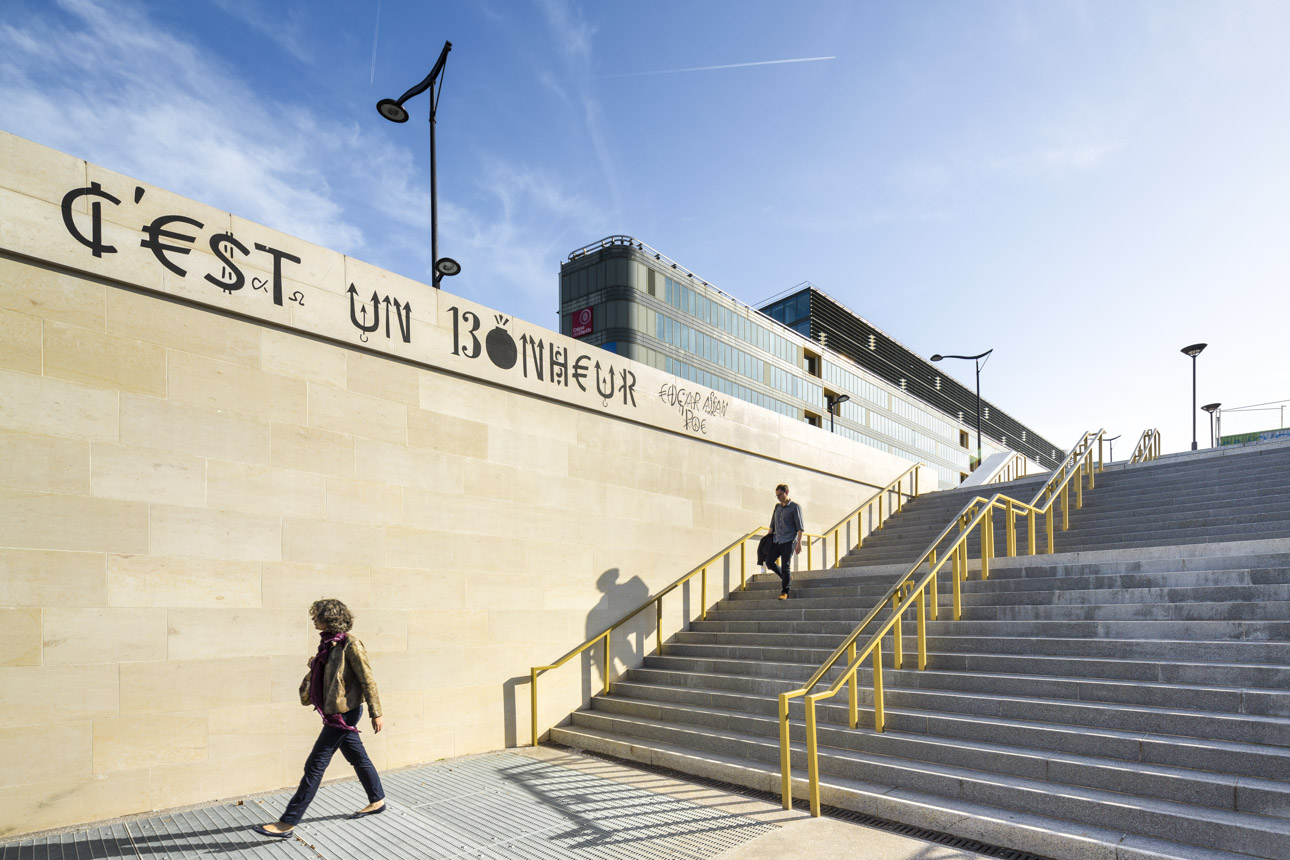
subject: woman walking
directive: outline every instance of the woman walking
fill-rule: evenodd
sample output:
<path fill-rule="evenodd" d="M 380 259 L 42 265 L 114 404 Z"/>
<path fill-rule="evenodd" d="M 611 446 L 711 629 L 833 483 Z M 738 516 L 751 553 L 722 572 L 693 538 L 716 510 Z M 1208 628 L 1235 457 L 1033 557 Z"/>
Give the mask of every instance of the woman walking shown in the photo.
<path fill-rule="evenodd" d="M 301 704 L 314 707 L 322 717 L 322 730 L 305 764 L 303 777 L 279 822 L 253 827 L 255 832 L 275 838 L 289 838 L 316 794 L 327 766 L 338 747 L 355 770 L 369 800 L 369 804 L 349 817 L 358 818 L 383 812 L 386 808 L 380 779 L 365 750 L 357 727 L 366 702 L 374 732 L 383 730 L 379 696 L 363 644 L 349 633 L 354 621 L 351 611 L 340 600 L 326 599 L 313 602 L 309 616 L 320 633 L 320 643 L 317 653 L 308 660 L 309 670 L 300 686 Z"/>

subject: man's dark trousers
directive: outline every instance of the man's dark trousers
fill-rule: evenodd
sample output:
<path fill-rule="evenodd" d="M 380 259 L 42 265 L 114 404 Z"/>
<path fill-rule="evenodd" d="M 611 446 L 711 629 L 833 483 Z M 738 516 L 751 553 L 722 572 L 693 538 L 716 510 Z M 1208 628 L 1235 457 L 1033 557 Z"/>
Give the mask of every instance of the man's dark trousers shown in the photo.
<path fill-rule="evenodd" d="M 784 543 L 773 543 L 767 567 L 780 577 L 782 585 L 781 594 L 788 595 L 790 591 L 791 573 L 791 564 L 794 553 L 794 540 Z"/>

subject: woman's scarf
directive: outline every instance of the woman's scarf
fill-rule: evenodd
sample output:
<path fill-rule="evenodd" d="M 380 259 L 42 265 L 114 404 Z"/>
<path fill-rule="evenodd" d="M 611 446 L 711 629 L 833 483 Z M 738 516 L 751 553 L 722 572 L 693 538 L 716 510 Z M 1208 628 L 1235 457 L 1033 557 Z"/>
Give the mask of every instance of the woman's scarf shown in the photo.
<path fill-rule="evenodd" d="M 320 646 L 311 666 L 310 693 L 310 702 L 322 717 L 324 726 L 358 732 L 357 728 L 346 724 L 341 714 L 327 714 L 323 712 L 324 676 L 330 650 L 346 640 L 347 632 L 338 632 L 322 631 L 320 635 Z"/>

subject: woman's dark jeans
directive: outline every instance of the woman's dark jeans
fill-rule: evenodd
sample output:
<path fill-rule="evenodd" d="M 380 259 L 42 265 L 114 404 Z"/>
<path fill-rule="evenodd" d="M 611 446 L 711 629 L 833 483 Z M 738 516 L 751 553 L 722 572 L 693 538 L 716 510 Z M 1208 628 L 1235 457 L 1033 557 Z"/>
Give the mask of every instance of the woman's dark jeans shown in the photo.
<path fill-rule="evenodd" d="M 324 725 L 320 734 L 304 766 L 304 775 L 280 822 L 292 825 L 298 824 L 314 797 L 335 751 L 339 748 L 346 759 L 354 768 L 371 804 L 385 797 L 379 776 L 366 752 L 358 732 L 338 729 Z M 362 716 L 363 705 L 344 714 L 343 719 L 347 725 L 357 726 Z"/>

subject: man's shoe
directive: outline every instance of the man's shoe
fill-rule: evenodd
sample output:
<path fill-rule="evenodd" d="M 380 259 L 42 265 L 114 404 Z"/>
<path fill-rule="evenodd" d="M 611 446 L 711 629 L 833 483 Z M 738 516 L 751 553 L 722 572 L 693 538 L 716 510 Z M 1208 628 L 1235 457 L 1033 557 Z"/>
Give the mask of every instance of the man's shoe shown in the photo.
<path fill-rule="evenodd" d="M 359 812 L 351 814 L 350 819 L 358 819 L 372 815 L 380 814 L 386 811 L 388 804 L 383 804 L 383 805 L 373 810 L 363 812 Z"/>
<path fill-rule="evenodd" d="M 781 593 L 778 597 L 777 599 L 782 600 L 786 600 L 790 596 L 786 593 Z"/>
<path fill-rule="evenodd" d="M 294 828 L 281 832 L 271 831 L 260 825 L 256 825 L 251 829 L 255 832 L 268 837 L 281 839 L 290 838 L 294 833 Z"/>

